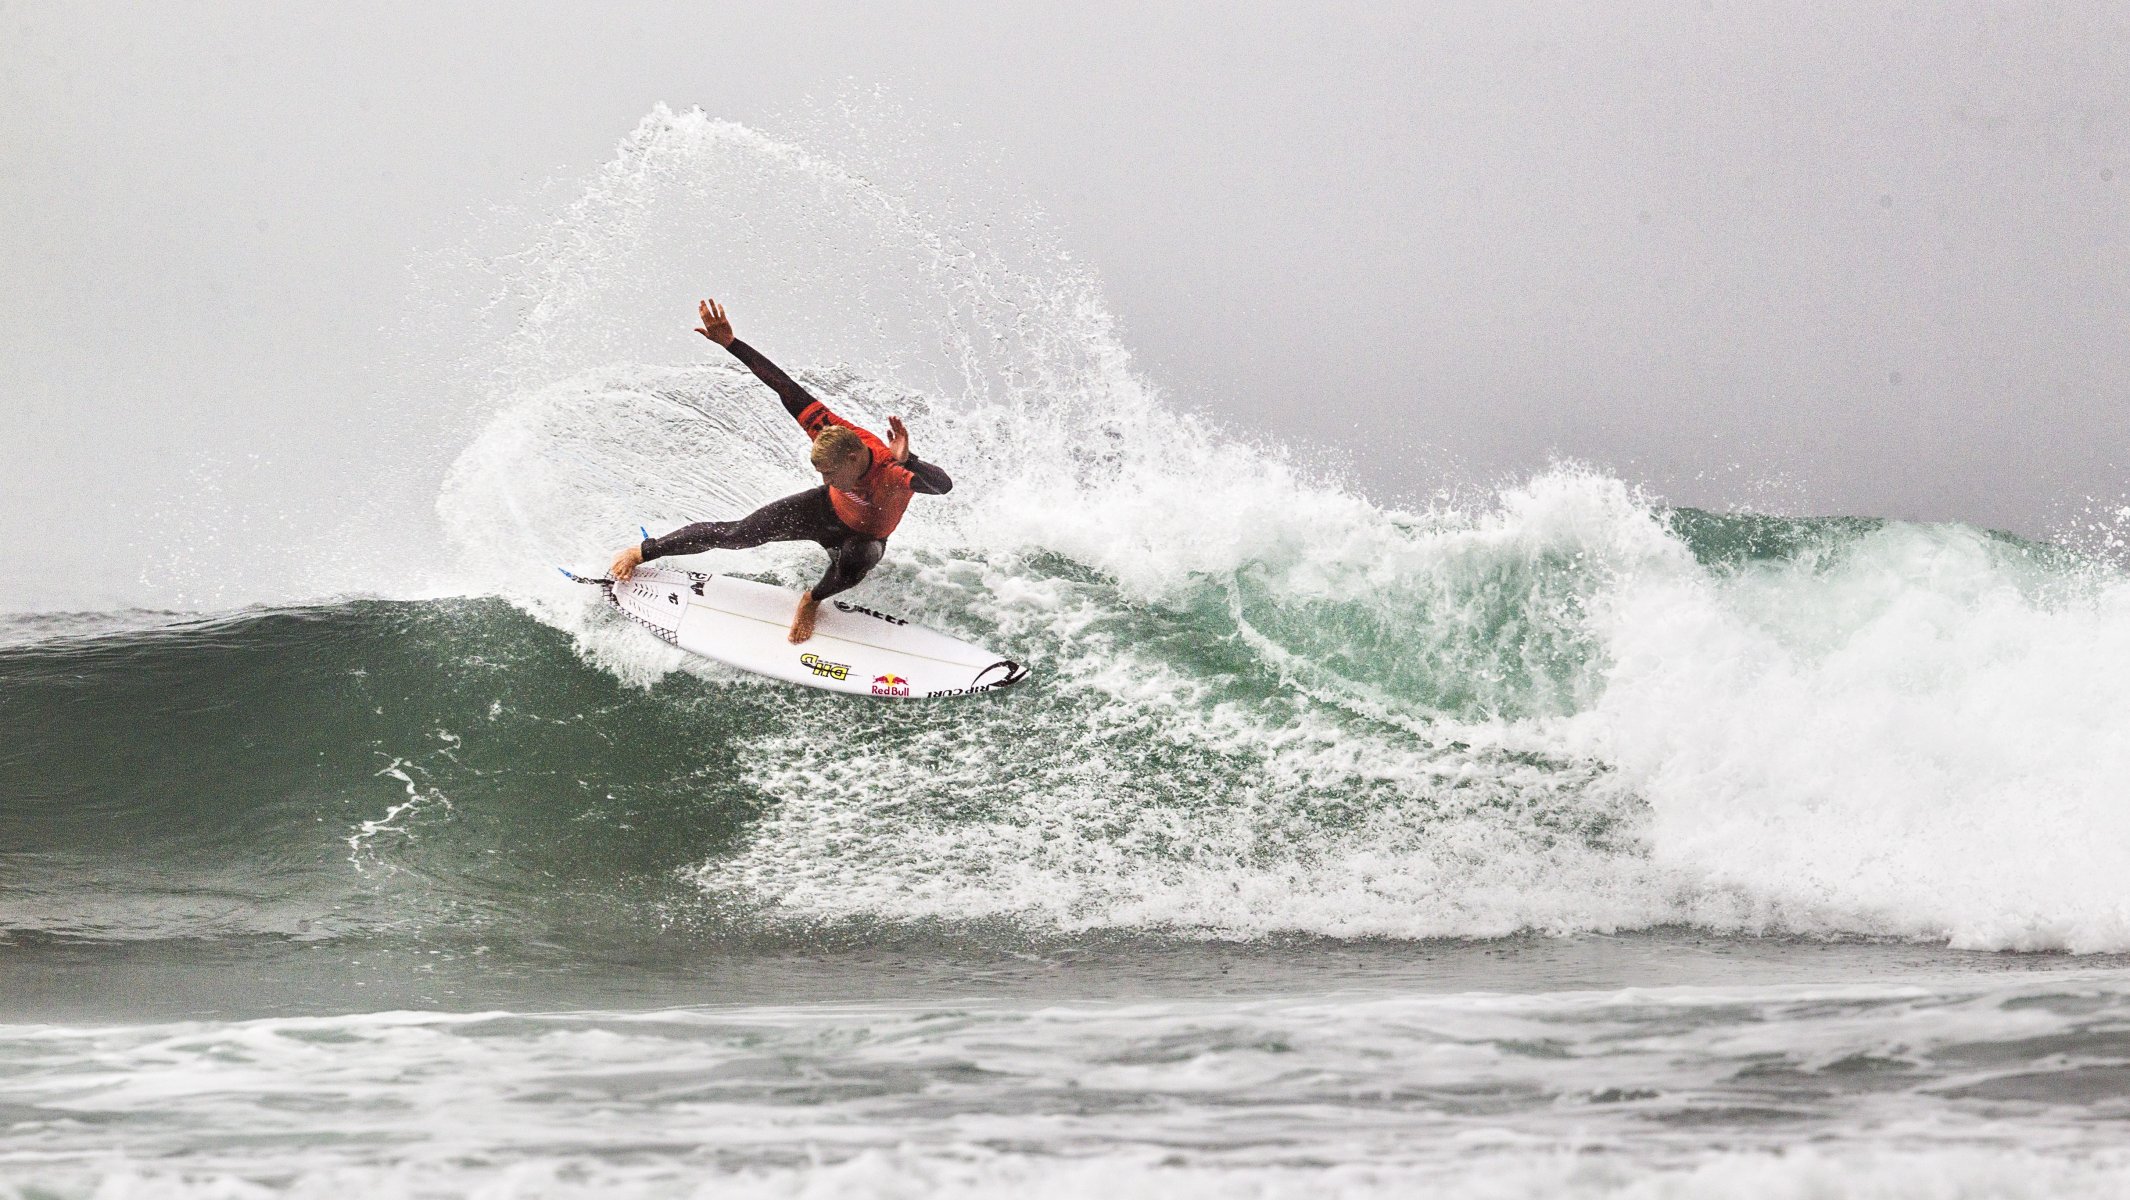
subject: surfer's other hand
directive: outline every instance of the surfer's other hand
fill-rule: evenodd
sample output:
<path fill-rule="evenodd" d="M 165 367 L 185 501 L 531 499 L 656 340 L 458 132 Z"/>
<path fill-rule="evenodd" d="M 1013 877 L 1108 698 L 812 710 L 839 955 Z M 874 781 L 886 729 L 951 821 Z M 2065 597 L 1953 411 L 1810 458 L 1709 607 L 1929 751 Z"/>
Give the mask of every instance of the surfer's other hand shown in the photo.
<path fill-rule="evenodd" d="M 720 345 L 729 347 L 735 336 L 730 322 L 724 310 L 714 299 L 705 299 L 699 303 L 699 317 L 702 324 L 696 332 Z"/>
<path fill-rule="evenodd" d="M 616 581 L 625 581 L 631 577 L 635 568 L 643 562 L 642 546 L 636 545 L 627 548 L 617 554 L 609 568 L 609 575 Z"/>
<path fill-rule="evenodd" d="M 908 431 L 899 417 L 891 416 L 887 419 L 891 436 L 888 443 L 888 448 L 893 459 L 899 464 L 907 461 L 910 453 Z"/>
<path fill-rule="evenodd" d="M 788 639 L 793 644 L 803 643 L 813 635 L 817 619 L 819 602 L 813 598 L 811 590 L 803 594 L 791 626 Z"/>

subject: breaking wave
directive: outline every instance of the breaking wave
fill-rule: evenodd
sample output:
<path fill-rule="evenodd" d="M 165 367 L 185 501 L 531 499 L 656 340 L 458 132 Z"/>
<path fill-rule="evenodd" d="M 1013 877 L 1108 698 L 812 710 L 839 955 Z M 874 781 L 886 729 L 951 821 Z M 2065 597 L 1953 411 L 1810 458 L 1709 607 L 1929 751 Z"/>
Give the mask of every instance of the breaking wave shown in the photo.
<path fill-rule="evenodd" d="M 1027 219 L 990 221 L 920 169 L 831 159 L 738 125 L 659 109 L 530 250 L 493 268 L 486 412 L 438 500 L 468 598 L 264 610 L 155 629 L 30 630 L 0 652 L 11 857 L 22 879 L 8 924 L 89 936 L 318 932 L 418 921 L 698 920 L 754 926 L 995 922 L 1042 930 L 1153 929 L 1235 939 L 1290 933 L 1415 938 L 1656 926 L 1943 940 L 1964 947 L 2130 950 L 2130 579 L 2070 551 L 1959 526 L 1670 510 L 1617 479 L 1567 463 L 1492 493 L 1467 489 L 1416 509 L 1384 506 L 1281 448 L 1254 445 L 1177 410 L 1134 371 L 1093 280 Z M 884 707 L 784 689 L 688 659 L 620 621 L 552 569 L 596 564 L 647 526 L 736 514 L 807 483 L 795 433 L 766 391 L 687 332 L 694 297 L 722 296 L 746 335 L 852 418 L 876 427 L 895 412 L 958 481 L 951 497 L 919 499 L 865 601 L 1035 663 L 1026 686 L 962 702 Z M 731 554 L 699 565 L 800 585 L 818 568 L 817 550 L 785 546 Z"/>

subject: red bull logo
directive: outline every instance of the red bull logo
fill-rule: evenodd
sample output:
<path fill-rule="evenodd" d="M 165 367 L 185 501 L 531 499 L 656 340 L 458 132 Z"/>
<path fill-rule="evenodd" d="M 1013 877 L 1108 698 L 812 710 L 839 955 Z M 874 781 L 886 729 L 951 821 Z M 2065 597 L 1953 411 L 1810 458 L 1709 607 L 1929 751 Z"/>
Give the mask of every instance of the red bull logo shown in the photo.
<path fill-rule="evenodd" d="M 908 697 L 910 693 L 909 681 L 904 677 L 892 674 L 874 676 L 871 687 L 872 694 L 880 696 L 899 697 Z"/>

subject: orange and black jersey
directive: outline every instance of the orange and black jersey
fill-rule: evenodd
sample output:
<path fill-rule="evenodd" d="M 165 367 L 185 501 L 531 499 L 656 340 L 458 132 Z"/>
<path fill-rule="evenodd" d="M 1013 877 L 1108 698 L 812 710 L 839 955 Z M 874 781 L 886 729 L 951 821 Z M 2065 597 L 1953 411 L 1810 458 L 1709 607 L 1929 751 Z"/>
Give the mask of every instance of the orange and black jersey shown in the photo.
<path fill-rule="evenodd" d="M 871 453 L 872 464 L 856 489 L 828 488 L 835 516 L 852 530 L 883 540 L 895 530 L 913 493 L 946 494 L 953 485 L 945 471 L 912 455 L 898 464 L 881 438 L 839 417 L 755 349 L 735 337 L 727 349 L 778 394 L 785 407 L 811 439 L 827 424 L 850 428 Z"/>

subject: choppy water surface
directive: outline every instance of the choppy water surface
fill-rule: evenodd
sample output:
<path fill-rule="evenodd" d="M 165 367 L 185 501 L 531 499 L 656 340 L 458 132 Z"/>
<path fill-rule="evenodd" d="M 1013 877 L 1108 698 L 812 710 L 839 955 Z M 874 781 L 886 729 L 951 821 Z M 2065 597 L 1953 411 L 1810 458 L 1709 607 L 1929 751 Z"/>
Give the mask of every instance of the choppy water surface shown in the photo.
<path fill-rule="evenodd" d="M 1487 1194 L 2120 1195 L 2130 1179 L 2121 1136 L 2130 1105 L 2130 974 L 2118 971 L 1836 986 L 1664 987 L 1534 993 L 1334 994 L 1185 1000 L 832 1003 L 533 1015 L 412 1013 L 4 1030 L 6 1170 L 56 1194 L 85 1194 L 131 1176 L 142 1194 L 605 1194 L 980 1193 L 1012 1185 L 1063 1194 L 1406 1194 L 1415 1187 Z"/>

